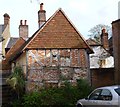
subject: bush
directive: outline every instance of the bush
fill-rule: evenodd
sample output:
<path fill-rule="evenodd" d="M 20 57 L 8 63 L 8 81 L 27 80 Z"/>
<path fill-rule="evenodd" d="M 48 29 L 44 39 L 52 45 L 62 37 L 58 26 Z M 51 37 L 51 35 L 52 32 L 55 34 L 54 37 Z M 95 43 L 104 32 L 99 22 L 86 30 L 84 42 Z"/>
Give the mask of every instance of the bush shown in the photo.
<path fill-rule="evenodd" d="M 83 79 L 79 79 L 78 81 L 77 79 L 77 88 L 79 92 L 80 95 L 79 96 L 80 99 L 83 98 L 87 97 L 88 95 L 93 89 L 89 84 L 87 80 Z"/>
<path fill-rule="evenodd" d="M 74 107 L 78 99 L 84 98 L 85 97 L 91 92 L 92 88 L 91 88 L 86 80 L 78 80 L 77 82 L 77 86 L 72 86 L 70 83 L 66 82 L 65 81 L 65 85 L 64 87 L 56 88 L 52 88 L 44 89 L 38 92 L 34 92 L 26 94 L 22 99 L 21 106 L 24 107 L 41 107 L 46 106 L 50 107 L 55 106 L 60 107 L 58 106 L 67 107 L 69 106 Z"/>
<path fill-rule="evenodd" d="M 42 103 L 39 101 L 41 101 L 40 97 L 40 93 L 38 92 L 34 92 L 24 95 L 23 100 L 22 106 L 27 107 L 41 107 L 38 105 Z"/>

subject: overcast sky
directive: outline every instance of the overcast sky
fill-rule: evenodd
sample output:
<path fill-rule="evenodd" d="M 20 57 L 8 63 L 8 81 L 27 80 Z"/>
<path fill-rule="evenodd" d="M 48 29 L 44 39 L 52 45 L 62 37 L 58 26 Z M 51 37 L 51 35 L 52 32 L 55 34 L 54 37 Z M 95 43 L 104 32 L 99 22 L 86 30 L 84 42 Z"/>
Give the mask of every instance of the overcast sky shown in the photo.
<path fill-rule="evenodd" d="M 118 19 L 118 1 L 120 1 L 120 0 L 0 0 L 0 24 L 3 24 L 3 17 L 4 13 L 8 13 L 10 16 L 10 26 L 11 36 L 14 37 L 18 37 L 18 29 L 20 22 L 21 18 L 23 20 L 27 20 L 27 24 L 29 25 L 29 36 L 31 36 L 38 28 L 38 13 L 37 15 L 40 6 L 39 5 L 40 3 L 44 3 L 44 8 L 46 11 L 46 15 L 47 19 L 52 15 L 56 12 L 55 11 L 59 9 L 59 8 L 63 8 L 62 9 L 71 21 L 75 26 L 80 33 L 85 37 L 83 38 L 89 38 L 86 36 L 90 33 L 88 31 L 93 27 L 98 24 L 103 24 L 111 26 L 112 21 L 114 21 Z"/>

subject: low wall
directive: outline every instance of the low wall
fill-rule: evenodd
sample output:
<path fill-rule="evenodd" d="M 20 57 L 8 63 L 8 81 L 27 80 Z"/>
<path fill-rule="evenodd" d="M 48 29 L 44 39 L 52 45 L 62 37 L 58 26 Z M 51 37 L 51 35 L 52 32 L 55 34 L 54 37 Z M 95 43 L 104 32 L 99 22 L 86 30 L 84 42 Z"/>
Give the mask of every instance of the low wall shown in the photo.
<path fill-rule="evenodd" d="M 112 85 L 114 84 L 114 68 L 96 68 L 94 69 L 90 69 L 91 75 L 91 85 L 94 87 L 98 87 Z"/>

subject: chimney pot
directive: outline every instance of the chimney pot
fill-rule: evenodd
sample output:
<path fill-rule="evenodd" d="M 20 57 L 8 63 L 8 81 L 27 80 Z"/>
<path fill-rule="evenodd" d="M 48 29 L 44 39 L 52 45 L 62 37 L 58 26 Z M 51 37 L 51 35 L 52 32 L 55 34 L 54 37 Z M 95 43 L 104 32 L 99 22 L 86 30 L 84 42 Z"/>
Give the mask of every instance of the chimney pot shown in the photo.
<path fill-rule="evenodd" d="M 6 13 L 2 16 L 10 18 L 10 16 Z"/>
<path fill-rule="evenodd" d="M 102 30 L 102 33 L 106 33 L 106 29 L 104 27 Z"/>
<path fill-rule="evenodd" d="M 8 24 L 9 26 L 10 16 L 6 13 L 2 16 L 4 16 L 4 30 Z"/>
<path fill-rule="evenodd" d="M 109 46 L 108 37 L 108 33 L 107 33 L 105 28 L 102 29 L 101 39 L 101 43 L 106 50 L 109 50 Z"/>
<path fill-rule="evenodd" d="M 22 20 L 20 20 L 20 25 L 22 25 Z"/>
<path fill-rule="evenodd" d="M 41 3 L 40 6 L 40 10 L 43 10 L 43 3 Z"/>
<path fill-rule="evenodd" d="M 19 37 L 21 37 L 25 39 L 29 38 L 28 37 L 28 25 L 26 25 L 27 21 L 28 20 L 24 20 L 24 24 L 23 25 L 23 20 L 20 20 L 19 31 Z"/>
<path fill-rule="evenodd" d="M 46 12 L 47 11 L 43 10 L 43 3 L 41 3 L 40 6 L 40 10 L 38 12 L 38 23 L 39 29 L 46 21 Z"/>
<path fill-rule="evenodd" d="M 27 20 L 25 20 L 24 23 L 25 26 L 27 24 Z"/>

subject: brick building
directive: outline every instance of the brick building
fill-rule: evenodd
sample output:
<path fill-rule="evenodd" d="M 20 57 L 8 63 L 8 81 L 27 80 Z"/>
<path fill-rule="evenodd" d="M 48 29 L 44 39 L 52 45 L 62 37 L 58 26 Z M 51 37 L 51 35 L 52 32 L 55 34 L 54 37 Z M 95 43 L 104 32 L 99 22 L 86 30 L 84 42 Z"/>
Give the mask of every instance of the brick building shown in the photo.
<path fill-rule="evenodd" d="M 115 63 L 115 75 L 114 73 L 115 77 L 115 84 L 120 84 L 120 19 L 117 20 L 112 22 L 112 26 L 113 38 L 112 36 L 113 40 L 113 47 L 114 57 L 115 61 L 114 59 Z"/>
<path fill-rule="evenodd" d="M 30 90 L 34 88 L 37 85 L 41 87 L 43 86 L 50 85 L 55 85 L 59 86 L 62 85 L 63 81 L 66 79 L 70 81 L 73 85 L 76 81 L 76 80 L 82 78 L 87 78 L 90 82 L 90 75 L 89 54 L 93 52 L 82 36 L 68 18 L 60 7 L 46 22 L 46 12 L 43 8 L 43 3 L 40 4 L 40 9 L 38 12 L 38 21 L 39 29 L 28 39 L 27 40 L 28 26 L 26 26 L 26 20 L 23 25 L 22 21 L 20 21 L 19 33 L 21 36 L 9 50 L 6 55 L 6 61 L 10 63 L 12 68 L 17 65 L 22 66 L 23 69 L 26 76 L 28 89 Z"/>

